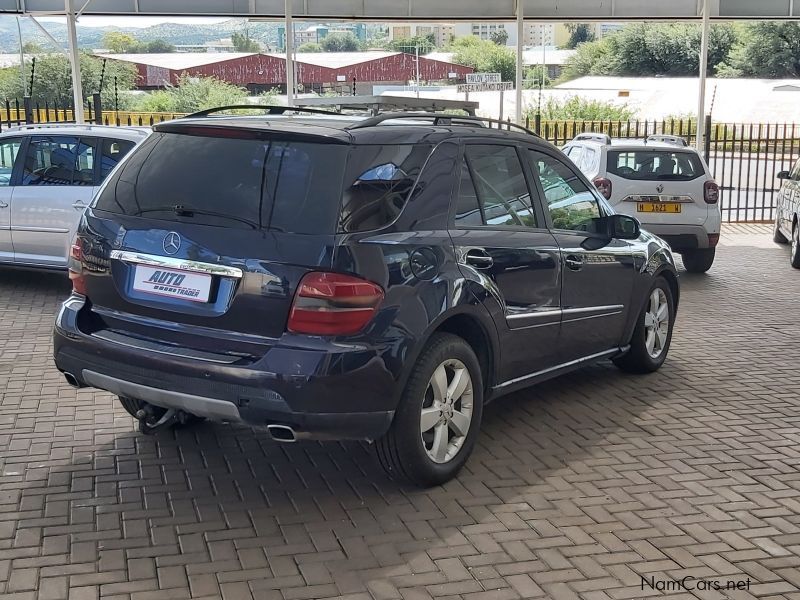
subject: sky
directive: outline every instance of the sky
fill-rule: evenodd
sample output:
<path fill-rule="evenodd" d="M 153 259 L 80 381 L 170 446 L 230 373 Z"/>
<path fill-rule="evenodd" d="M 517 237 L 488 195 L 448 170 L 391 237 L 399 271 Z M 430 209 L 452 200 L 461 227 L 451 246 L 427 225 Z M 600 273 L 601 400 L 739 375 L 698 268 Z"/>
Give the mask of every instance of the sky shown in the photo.
<path fill-rule="evenodd" d="M 79 25 L 87 27 L 102 27 L 106 26 L 131 27 L 147 27 L 164 23 L 179 23 L 190 24 L 195 23 L 202 24 L 219 23 L 228 20 L 228 18 L 196 17 L 107 17 L 84 16 L 79 19 Z M 64 21 L 64 17 L 41 17 L 39 21 Z"/>

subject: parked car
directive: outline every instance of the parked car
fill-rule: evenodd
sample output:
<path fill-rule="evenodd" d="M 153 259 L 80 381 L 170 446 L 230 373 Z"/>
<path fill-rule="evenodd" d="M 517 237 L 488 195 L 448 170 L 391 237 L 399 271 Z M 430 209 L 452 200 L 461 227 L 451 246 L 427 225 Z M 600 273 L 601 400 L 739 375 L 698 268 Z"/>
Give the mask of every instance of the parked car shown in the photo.
<path fill-rule="evenodd" d="M 0 265 L 66 270 L 69 251 L 82 213 L 105 178 L 122 157 L 147 136 L 149 129 L 67 124 L 61 125 L 36 125 L 11 128 L 0 134 Z"/>
<path fill-rule="evenodd" d="M 264 427 L 278 442 L 312 438 L 371 440 L 387 471 L 421 485 L 436 485 L 454 476 L 473 450 L 486 401 L 606 358 L 624 370 L 646 374 L 660 368 L 668 353 L 679 295 L 676 268 L 668 245 L 613 209 L 556 148 L 529 133 L 487 128 L 481 119 L 401 114 L 367 118 L 307 116 L 189 118 L 156 125 L 152 134 L 105 183 L 84 216 L 70 255 L 74 292 L 59 311 L 54 332 L 56 366 L 73 386 L 90 386 L 113 392 L 146 433 L 195 417 Z"/>
<path fill-rule="evenodd" d="M 667 241 L 675 252 L 680 253 L 687 271 L 697 273 L 707 272 L 714 262 L 716 246 L 719 240 L 721 221 L 721 212 L 719 206 L 719 188 L 701 155 L 682 138 L 675 136 L 655 135 L 643 140 L 617 140 L 603 134 L 581 134 L 563 148 L 564 151 L 619 213 L 634 215 L 640 219 L 643 227 Z"/>
<path fill-rule="evenodd" d="M 776 215 L 773 238 L 776 243 L 787 244 L 791 239 L 791 248 L 790 261 L 793 268 L 800 269 L 800 159 L 790 171 L 782 171 L 776 176 L 783 181 L 777 198 Z"/>

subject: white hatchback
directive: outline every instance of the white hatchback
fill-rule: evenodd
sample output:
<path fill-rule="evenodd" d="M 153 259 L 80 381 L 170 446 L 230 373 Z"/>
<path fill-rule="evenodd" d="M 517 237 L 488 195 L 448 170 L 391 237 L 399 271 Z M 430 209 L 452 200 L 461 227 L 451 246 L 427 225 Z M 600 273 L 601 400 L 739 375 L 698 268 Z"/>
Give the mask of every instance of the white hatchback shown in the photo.
<path fill-rule="evenodd" d="M 688 271 L 699 273 L 708 271 L 714 262 L 716 246 L 720 238 L 721 214 L 719 206 L 719 188 L 702 157 L 681 138 L 673 136 L 651 136 L 645 140 L 613 140 L 604 134 L 588 133 L 580 135 L 563 147 L 563 151 L 594 184 L 617 212 L 633 216 L 640 220 L 644 228 L 666 240 L 675 251 L 682 255 L 684 265 Z"/>
<path fill-rule="evenodd" d="M 68 262 L 68 253 L 83 211 L 106 176 L 132 148 L 148 136 L 149 128 L 64 124 L 44 124 L 10 128 L 0 134 L 0 265 L 66 270 Z"/>

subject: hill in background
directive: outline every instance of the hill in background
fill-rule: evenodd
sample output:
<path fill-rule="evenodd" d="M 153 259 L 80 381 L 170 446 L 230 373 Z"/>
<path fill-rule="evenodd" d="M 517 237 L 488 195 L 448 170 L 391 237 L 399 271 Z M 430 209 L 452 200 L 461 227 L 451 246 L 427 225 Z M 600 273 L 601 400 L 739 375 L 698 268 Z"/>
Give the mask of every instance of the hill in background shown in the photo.
<path fill-rule="evenodd" d="M 235 31 L 243 31 L 247 21 L 240 19 L 231 19 L 221 23 L 200 23 L 194 24 L 172 23 L 164 23 L 142 28 L 105 26 L 106 27 L 87 27 L 78 25 L 77 31 L 79 47 L 86 49 L 103 48 L 103 36 L 110 31 L 117 31 L 133 35 L 138 41 L 147 42 L 159 39 L 165 40 L 174 45 L 200 44 L 230 37 Z M 13 53 L 19 51 L 19 39 L 16 18 L 12 16 L 0 16 L 0 53 Z M 276 47 L 279 22 L 252 22 L 247 25 L 251 37 L 267 46 Z M 21 21 L 23 43 L 35 43 L 46 51 L 51 50 L 53 45 L 30 19 L 24 17 Z M 54 38 L 66 46 L 67 34 L 66 25 L 61 23 L 39 21 Z"/>

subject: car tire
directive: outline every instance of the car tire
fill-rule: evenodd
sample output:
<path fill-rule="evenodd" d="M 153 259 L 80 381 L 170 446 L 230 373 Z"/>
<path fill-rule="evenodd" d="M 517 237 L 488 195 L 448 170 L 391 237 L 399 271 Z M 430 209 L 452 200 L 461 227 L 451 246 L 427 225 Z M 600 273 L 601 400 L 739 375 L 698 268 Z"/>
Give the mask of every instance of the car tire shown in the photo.
<path fill-rule="evenodd" d="M 778 244 L 786 244 L 790 241 L 783 234 L 780 230 L 778 217 L 776 215 L 775 222 L 773 228 L 773 241 Z"/>
<path fill-rule="evenodd" d="M 681 254 L 684 266 L 689 273 L 704 273 L 708 271 L 714 263 L 716 248 L 709 248 L 707 249 L 700 249 L 682 252 Z"/>
<path fill-rule="evenodd" d="M 793 228 L 792 234 L 791 255 L 791 266 L 796 269 L 800 269 L 800 222 L 795 222 Z"/>
<path fill-rule="evenodd" d="M 461 338 L 452 334 L 436 333 L 418 358 L 405 386 L 390 429 L 375 445 L 379 461 L 390 476 L 424 487 L 439 485 L 453 478 L 464 465 L 473 449 L 479 432 L 484 402 L 482 374 L 478 360 L 472 348 Z"/>
<path fill-rule="evenodd" d="M 118 396 L 118 399 L 123 408 L 134 418 L 138 420 L 137 413 L 144 408 L 148 405 L 145 402 L 137 399 L 120 396 Z M 202 422 L 205 418 L 187 413 L 185 419 L 182 423 L 177 421 L 173 427 L 187 426 L 195 423 Z M 160 417 L 167 410 L 160 407 L 150 406 L 157 411 L 155 417 Z"/>
<path fill-rule="evenodd" d="M 674 298 L 670 286 L 663 277 L 658 277 L 650 289 L 645 305 L 638 317 L 629 348 L 627 353 L 613 360 L 614 364 L 622 370 L 631 373 L 645 374 L 657 371 L 663 364 L 668 354 L 672 337 L 675 314 Z M 666 313 L 661 313 L 661 306 L 666 307 Z"/>

